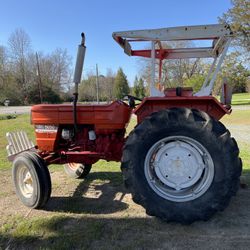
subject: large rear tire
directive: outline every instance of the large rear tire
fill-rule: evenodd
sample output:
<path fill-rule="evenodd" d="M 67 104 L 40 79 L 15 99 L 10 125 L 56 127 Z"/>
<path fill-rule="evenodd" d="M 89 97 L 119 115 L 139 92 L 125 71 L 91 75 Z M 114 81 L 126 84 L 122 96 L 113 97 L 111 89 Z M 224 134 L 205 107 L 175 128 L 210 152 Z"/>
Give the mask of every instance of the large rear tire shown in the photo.
<path fill-rule="evenodd" d="M 16 193 L 18 197 L 22 202 L 25 206 L 33 208 L 40 208 L 44 206 L 47 202 L 50 197 L 51 193 L 51 180 L 49 172 L 45 162 L 39 155 L 33 152 L 23 152 L 16 157 L 13 163 L 12 174 L 14 184 Z"/>
<path fill-rule="evenodd" d="M 215 212 L 220 211 L 226 208 L 231 198 L 236 192 L 239 186 L 239 179 L 242 167 L 237 144 L 223 124 L 209 116 L 204 112 L 192 109 L 180 108 L 172 108 L 174 109 L 163 110 L 153 114 L 136 127 L 133 132 L 129 135 L 124 148 L 121 167 L 123 172 L 125 184 L 130 190 L 134 201 L 142 206 L 146 209 L 146 213 L 160 218 L 164 220 L 179 222 L 185 224 L 191 223 L 197 220 L 208 220 Z"/>

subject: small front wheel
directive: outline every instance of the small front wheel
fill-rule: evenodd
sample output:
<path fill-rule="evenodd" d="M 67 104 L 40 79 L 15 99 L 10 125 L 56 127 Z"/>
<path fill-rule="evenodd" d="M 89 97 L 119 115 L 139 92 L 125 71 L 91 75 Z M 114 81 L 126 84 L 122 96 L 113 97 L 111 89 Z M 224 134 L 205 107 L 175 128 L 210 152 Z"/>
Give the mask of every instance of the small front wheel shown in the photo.
<path fill-rule="evenodd" d="M 25 206 L 33 208 L 39 208 L 45 205 L 49 198 L 51 194 L 51 180 L 49 172 L 47 167 L 43 159 L 37 154 L 33 152 L 23 152 L 16 157 L 13 163 L 12 175 L 16 193 L 18 197 L 22 202 Z"/>
<path fill-rule="evenodd" d="M 89 173 L 92 167 L 92 165 L 90 164 L 72 163 L 68 163 L 64 165 L 64 169 L 67 175 L 72 178 L 79 179 L 85 178 Z"/>

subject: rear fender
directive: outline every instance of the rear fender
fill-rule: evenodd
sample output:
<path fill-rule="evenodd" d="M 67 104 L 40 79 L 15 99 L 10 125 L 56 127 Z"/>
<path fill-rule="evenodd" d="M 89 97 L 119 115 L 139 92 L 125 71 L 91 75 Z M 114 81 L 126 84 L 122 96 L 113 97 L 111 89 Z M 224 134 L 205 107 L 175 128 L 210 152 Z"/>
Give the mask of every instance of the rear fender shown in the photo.
<path fill-rule="evenodd" d="M 184 108 L 197 109 L 205 112 L 217 120 L 219 120 L 226 114 L 231 114 L 231 109 L 226 108 L 227 106 L 220 103 L 215 97 L 211 96 L 200 97 L 192 96 L 184 96 L 186 97 L 178 96 L 173 97 L 150 97 L 144 98 L 143 102 L 134 110 L 134 114 L 138 116 L 137 117 L 138 123 L 141 123 L 146 117 L 155 112 L 165 109 L 174 108 L 174 107 L 179 108 Z"/>

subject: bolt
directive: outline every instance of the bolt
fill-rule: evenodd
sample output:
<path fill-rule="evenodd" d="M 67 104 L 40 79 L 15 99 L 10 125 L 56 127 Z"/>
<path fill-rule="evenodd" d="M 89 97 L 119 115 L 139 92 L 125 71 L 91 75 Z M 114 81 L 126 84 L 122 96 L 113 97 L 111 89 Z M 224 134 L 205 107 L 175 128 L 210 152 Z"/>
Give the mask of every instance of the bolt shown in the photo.
<path fill-rule="evenodd" d="M 158 167 L 158 163 L 159 162 L 155 161 L 154 160 L 153 165 L 156 169 Z"/>
<path fill-rule="evenodd" d="M 155 183 L 155 180 L 153 179 L 150 180 L 151 183 Z"/>

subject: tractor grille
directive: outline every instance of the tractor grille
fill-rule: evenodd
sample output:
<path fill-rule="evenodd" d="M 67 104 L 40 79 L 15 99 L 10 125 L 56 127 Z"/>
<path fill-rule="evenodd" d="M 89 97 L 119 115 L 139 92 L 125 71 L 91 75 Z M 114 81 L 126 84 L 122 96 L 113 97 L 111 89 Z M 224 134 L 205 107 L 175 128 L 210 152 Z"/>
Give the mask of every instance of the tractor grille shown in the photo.
<path fill-rule="evenodd" d="M 8 144 L 6 147 L 8 158 L 21 152 L 34 148 L 34 145 L 32 141 L 30 141 L 25 131 L 19 131 L 17 132 L 8 132 L 6 135 L 6 139 L 7 137 Z"/>

